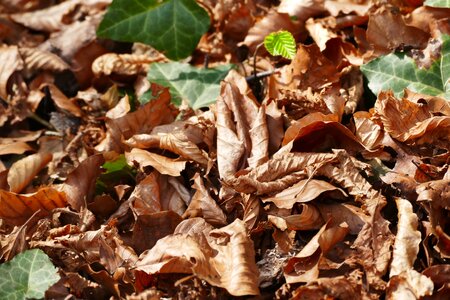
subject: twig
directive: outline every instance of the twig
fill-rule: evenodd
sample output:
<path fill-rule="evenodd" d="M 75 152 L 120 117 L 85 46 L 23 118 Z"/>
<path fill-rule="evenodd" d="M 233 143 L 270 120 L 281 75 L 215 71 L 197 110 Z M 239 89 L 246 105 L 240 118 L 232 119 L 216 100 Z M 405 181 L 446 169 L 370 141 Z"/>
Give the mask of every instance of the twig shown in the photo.
<path fill-rule="evenodd" d="M 245 78 L 247 82 L 252 81 L 256 79 L 259 79 L 267 77 L 275 73 L 279 72 L 279 69 L 275 69 L 273 70 L 265 71 L 261 72 L 248 76 Z"/>

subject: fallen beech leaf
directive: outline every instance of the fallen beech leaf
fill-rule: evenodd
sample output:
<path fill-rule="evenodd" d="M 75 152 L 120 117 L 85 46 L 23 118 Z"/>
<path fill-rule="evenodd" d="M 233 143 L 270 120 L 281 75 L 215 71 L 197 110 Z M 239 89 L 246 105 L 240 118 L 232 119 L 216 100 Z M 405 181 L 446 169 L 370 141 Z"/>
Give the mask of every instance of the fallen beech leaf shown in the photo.
<path fill-rule="evenodd" d="M 33 151 L 34 149 L 25 142 L 19 142 L 16 142 L 4 144 L 0 142 L 0 155 L 17 154 L 22 154 L 27 151 Z"/>
<path fill-rule="evenodd" d="M 377 49 L 383 52 L 389 52 L 401 46 L 411 46 L 416 49 L 425 47 L 429 37 L 428 34 L 419 29 L 418 28 L 406 25 L 401 14 L 385 7 L 383 7 L 369 15 L 369 19 L 367 33 L 367 40 Z M 385 25 L 389 23 L 389 27 Z"/>
<path fill-rule="evenodd" d="M 279 192 L 287 188 L 297 182 L 308 177 L 306 170 L 307 167 L 312 169 L 332 161 L 337 157 L 333 154 L 323 153 L 288 153 L 275 156 L 270 160 L 263 164 L 249 171 L 245 170 L 234 177 L 230 177 L 226 179 L 225 183 L 233 188 L 237 191 L 243 193 L 255 193 L 259 195 Z"/>
<path fill-rule="evenodd" d="M 52 159 L 52 154 L 48 153 L 36 153 L 28 156 L 14 163 L 9 170 L 8 175 L 8 184 L 10 188 L 10 192 L 17 193 L 21 192 L 34 178 Z"/>
<path fill-rule="evenodd" d="M 19 48 L 19 52 L 22 57 L 24 61 L 25 66 L 25 70 L 32 72 L 39 70 L 45 70 L 57 72 L 61 72 L 70 68 L 68 64 L 58 56 L 50 52 L 37 49 L 33 48 L 29 48 L 23 47 L 24 48 Z"/>
<path fill-rule="evenodd" d="M 50 187 L 40 188 L 37 192 L 30 194 L 18 194 L 11 192 L 0 190 L 0 217 L 14 224 L 22 224 L 35 212 L 39 210 L 46 212 L 48 212 L 55 208 L 65 207 L 68 201 L 65 194 L 56 190 L 56 189 Z"/>
<path fill-rule="evenodd" d="M 131 110 L 130 101 L 128 95 L 123 96 L 120 100 L 119 99 L 116 105 L 106 112 L 106 117 L 110 119 L 117 119 L 124 116 Z"/>
<path fill-rule="evenodd" d="M 338 223 L 347 222 L 349 229 L 349 233 L 354 235 L 358 235 L 369 220 L 369 216 L 365 214 L 361 208 L 351 205 L 343 203 L 326 204 L 320 203 L 316 203 L 316 207 L 317 206 L 324 220 L 327 220 L 331 218 L 334 222 Z"/>
<path fill-rule="evenodd" d="M 82 2 L 81 0 L 71 0 L 50 7 L 45 9 L 35 11 L 16 14 L 11 15 L 11 17 L 14 21 L 30 28 L 34 30 L 51 32 L 60 30 L 64 25 L 63 21 L 63 17 L 71 13 L 74 8 Z"/>
<path fill-rule="evenodd" d="M 393 276 L 390 280 L 386 292 L 386 299 L 392 300 L 399 299 L 418 299 L 424 296 L 430 296 L 433 292 L 433 282 L 427 277 L 421 274 L 413 269 L 408 270 L 403 272 L 398 275 Z"/>
<path fill-rule="evenodd" d="M 412 102 L 404 98 L 398 100 L 393 96 L 392 92 L 381 92 L 375 104 L 375 111 L 380 117 L 386 131 L 394 138 L 403 142 L 405 141 L 414 140 L 419 144 L 426 143 L 447 145 L 450 134 L 450 117 L 446 116 L 439 116 L 433 117 L 427 106 L 423 106 Z"/>
<path fill-rule="evenodd" d="M 315 299 L 326 299 L 331 297 L 333 299 L 364 299 L 361 282 L 355 282 L 356 280 L 350 277 L 344 276 L 340 276 L 333 278 L 320 278 L 316 281 L 300 287 L 293 291 L 292 295 L 294 299 L 300 300 Z"/>
<path fill-rule="evenodd" d="M 278 12 L 282 13 L 286 13 L 290 16 L 296 16 L 300 24 L 303 24 L 308 18 L 316 16 L 322 14 L 325 10 L 323 6 L 324 2 L 323 0 L 306 0 L 302 1 L 294 0 L 282 0 L 278 8 Z"/>
<path fill-rule="evenodd" d="M 124 54 L 108 53 L 100 56 L 96 58 L 92 65 L 92 71 L 95 76 L 100 76 L 104 75 L 108 76 L 112 74 L 116 74 L 128 76 L 133 76 L 139 74 L 146 74 L 149 68 L 150 63 L 162 61 L 167 60 L 161 53 L 159 56 L 153 57 L 142 54 Z"/>
<path fill-rule="evenodd" d="M 419 251 L 419 244 L 421 240 L 420 232 L 417 230 L 418 224 L 418 217 L 413 211 L 412 204 L 407 200 L 400 198 L 395 199 L 397 205 L 398 213 L 398 218 L 397 233 L 394 244 L 393 255 L 389 276 L 391 278 L 409 270 L 412 270 Z M 415 283 L 409 283 L 413 286 Z"/>
<path fill-rule="evenodd" d="M 72 114 L 78 117 L 82 117 L 82 112 L 80 108 L 65 96 L 55 85 L 51 84 L 47 85 L 50 91 L 51 96 L 56 106 L 71 113 Z"/>
<path fill-rule="evenodd" d="M 183 218 L 199 217 L 203 217 L 208 223 L 215 225 L 226 225 L 226 216 L 216 202 L 211 196 L 202 179 L 199 173 L 196 173 L 193 178 L 194 179 L 194 183 L 192 187 L 196 190 L 195 194 L 193 195 L 188 207 L 183 215 Z"/>
<path fill-rule="evenodd" d="M 161 239 L 168 235 L 173 234 L 175 229 L 182 220 L 182 218 L 176 213 L 172 211 L 163 211 L 156 213 L 138 216 L 132 231 L 132 241 L 133 247 L 137 252 L 139 254 L 148 249 L 150 249 Z"/>
<path fill-rule="evenodd" d="M 251 167 L 255 167 L 268 159 L 268 133 L 264 106 L 259 106 L 253 98 L 243 77 L 232 69 L 224 80 L 221 87 L 221 93 L 217 101 L 217 124 L 217 161 L 219 172 L 221 178 L 226 178 L 233 175 L 237 171 L 247 164 Z"/>
<path fill-rule="evenodd" d="M 328 177 L 347 190 L 350 195 L 354 196 L 355 200 L 363 204 L 363 211 L 370 216 L 369 221 L 365 224 L 354 243 L 354 246 L 361 257 L 361 260 L 365 267 L 370 284 L 375 284 L 386 273 L 391 256 L 390 248 L 394 238 L 389 228 L 389 223 L 381 214 L 381 210 L 386 204 L 386 199 L 376 190 L 371 185 L 360 173 L 359 168 L 355 165 L 355 161 L 343 150 L 335 150 L 339 162 L 339 166 L 333 166 L 333 164 L 327 164 L 318 169 L 317 174 Z"/>
<path fill-rule="evenodd" d="M 200 245 L 194 237 L 184 234 L 171 235 L 159 240 L 153 248 L 142 253 L 136 265 L 137 270 L 143 271 L 149 274 L 162 273 L 192 273 L 211 284 L 217 286 L 225 288 L 232 296 L 255 295 L 259 295 L 258 284 L 258 271 L 254 259 L 254 250 L 252 241 L 247 236 L 244 223 L 237 218 L 233 223 L 220 229 L 211 230 L 207 235 L 208 244 L 213 251 L 212 254 L 206 249 Z"/>
<path fill-rule="evenodd" d="M 324 51 L 326 49 L 326 45 L 329 40 L 338 37 L 331 29 L 326 26 L 325 22 L 321 22 L 321 20 L 315 20 L 311 18 L 307 20 L 306 24 L 306 28 L 311 36 L 319 47 L 320 51 Z"/>
<path fill-rule="evenodd" d="M 303 179 L 293 185 L 278 193 L 273 196 L 262 198 L 263 203 L 272 202 L 279 208 L 291 209 L 295 203 L 301 203 L 308 202 L 313 200 L 323 193 L 336 191 L 334 194 L 338 196 L 346 196 L 346 193 L 341 189 L 325 181 L 314 179 Z"/>
<path fill-rule="evenodd" d="M 268 215 L 268 220 L 278 228 L 283 231 L 287 229 L 292 230 L 311 230 L 320 229 L 325 222 L 316 206 L 312 204 L 301 204 L 299 207 L 301 212 L 298 214 L 293 214 L 286 216 L 282 216 Z"/>
<path fill-rule="evenodd" d="M 133 161 L 137 162 L 139 165 L 141 170 L 147 166 L 152 166 L 162 174 L 168 175 L 176 177 L 181 175 L 181 171 L 185 169 L 186 165 L 186 161 L 173 159 L 137 148 L 134 148 L 129 152 L 124 153 L 129 164 L 132 165 Z"/>
<path fill-rule="evenodd" d="M 17 46 L 4 46 L 0 48 L 0 60 L 5 63 L 1 64 L 0 73 L 0 95 L 3 99 L 7 99 L 9 94 L 7 89 L 8 87 L 8 81 L 10 77 L 15 71 L 19 71 L 23 69 L 24 65 L 23 60 L 22 60 Z"/>
<path fill-rule="evenodd" d="M 355 135 L 360 141 L 363 145 L 369 149 L 374 149 L 380 146 L 384 136 L 384 132 L 379 124 L 374 121 L 371 113 L 359 111 L 353 114 L 353 118 L 355 125 Z"/>
<path fill-rule="evenodd" d="M 319 263 L 323 256 L 336 244 L 343 240 L 348 232 L 348 227 L 346 223 L 332 226 L 332 222 L 328 221 L 300 252 L 293 257 L 289 259 L 284 268 L 284 274 L 287 283 L 308 282 L 316 280 L 319 275 Z"/>
<path fill-rule="evenodd" d="M 144 105 L 135 111 L 129 113 L 122 117 L 115 119 L 107 119 L 106 124 L 110 138 L 110 140 L 105 140 L 103 144 L 99 144 L 96 148 L 99 150 L 113 150 L 120 151 L 124 147 L 123 140 L 129 139 L 134 135 L 144 133 L 150 133 L 153 128 L 158 125 L 172 122 L 177 114 L 177 110 L 170 105 L 170 95 L 167 89 L 164 89 L 158 96 L 156 99 Z"/>
<path fill-rule="evenodd" d="M 89 157 L 82 162 L 80 164 L 77 168 L 70 173 L 65 181 L 60 188 L 67 196 L 68 202 L 72 208 L 78 211 L 88 203 L 91 201 L 94 192 L 95 185 L 95 181 L 102 171 L 101 167 L 104 162 L 104 158 L 100 153 Z"/>

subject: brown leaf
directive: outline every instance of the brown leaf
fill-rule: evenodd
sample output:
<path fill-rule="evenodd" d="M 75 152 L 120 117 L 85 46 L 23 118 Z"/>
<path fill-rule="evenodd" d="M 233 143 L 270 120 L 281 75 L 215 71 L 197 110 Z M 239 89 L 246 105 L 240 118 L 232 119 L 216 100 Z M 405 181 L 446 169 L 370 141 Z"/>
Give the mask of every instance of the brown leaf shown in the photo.
<path fill-rule="evenodd" d="M 68 175 L 67 179 L 60 188 L 67 196 L 68 202 L 72 208 L 78 211 L 93 199 L 92 198 L 94 192 L 96 178 L 99 176 L 102 171 L 101 167 L 105 161 L 101 154 L 97 154 L 89 157 L 79 164 L 80 165 Z"/>
<path fill-rule="evenodd" d="M 63 17 L 71 12 L 76 6 L 80 4 L 81 0 L 70 0 L 50 7 L 45 9 L 31 12 L 20 13 L 11 15 L 11 18 L 16 22 L 35 30 L 51 32 L 60 30 L 64 25 L 62 21 Z"/>
<path fill-rule="evenodd" d="M 332 222 L 328 221 L 300 252 L 290 259 L 284 267 L 284 274 L 287 283 L 306 282 L 311 282 L 317 279 L 319 275 L 319 263 L 323 255 L 325 255 L 336 244 L 343 240 L 348 232 L 348 227 L 346 223 L 332 226 Z"/>
<path fill-rule="evenodd" d="M 0 71 L 0 96 L 4 99 L 8 99 L 8 81 L 10 77 L 15 71 L 19 71 L 23 69 L 24 65 L 23 61 L 21 57 L 17 46 L 4 46 L 0 48 L 0 59 L 3 63 L 1 64 Z"/>
<path fill-rule="evenodd" d="M 186 161 L 181 160 L 173 159 L 137 148 L 133 148 L 130 152 L 126 152 L 125 155 L 128 163 L 131 165 L 136 161 L 139 165 L 141 170 L 147 166 L 151 166 L 156 169 L 159 173 L 176 177 L 181 175 L 181 171 L 185 169 L 186 165 Z"/>
<path fill-rule="evenodd" d="M 146 74 L 151 63 L 155 62 L 164 61 L 168 61 L 161 53 L 159 56 L 153 57 L 147 55 L 141 54 L 125 54 L 107 53 L 95 59 L 95 60 L 92 64 L 92 70 L 95 76 L 109 75 L 114 74 L 129 76 L 133 76 L 139 74 Z"/>
<path fill-rule="evenodd" d="M 19 48 L 19 52 L 23 59 L 25 65 L 25 69 L 30 72 L 34 72 L 40 70 L 45 70 L 57 72 L 61 72 L 70 68 L 68 64 L 58 56 L 52 53 L 47 51 L 43 51 L 35 48 L 29 48 L 23 47 Z"/>
<path fill-rule="evenodd" d="M 418 299 L 424 296 L 433 294 L 433 282 L 427 277 L 421 274 L 413 269 L 410 269 L 392 277 L 389 282 L 386 292 L 386 299 L 392 300 L 397 299 Z"/>
<path fill-rule="evenodd" d="M 327 182 L 322 180 L 312 179 L 303 179 L 293 185 L 274 195 L 269 197 L 261 198 L 264 203 L 268 202 L 272 202 L 279 208 L 291 209 L 295 203 L 301 203 L 308 202 L 313 200 L 323 193 L 328 192 L 336 192 L 327 194 L 333 194 L 338 196 L 346 196 L 346 193 L 341 189 Z"/>
<path fill-rule="evenodd" d="M 245 45 L 250 49 L 250 53 L 254 53 L 258 45 L 262 43 L 265 37 L 272 32 L 280 30 L 286 30 L 294 34 L 294 36 L 299 32 L 299 28 L 293 23 L 288 14 L 284 13 L 279 13 L 275 11 L 271 10 L 267 15 L 257 22 L 254 25 L 249 31 L 243 42 L 239 43 L 238 46 Z M 262 52 L 262 49 L 258 50 Z"/>
<path fill-rule="evenodd" d="M 424 48 L 428 42 L 429 35 L 418 28 L 406 25 L 400 12 L 384 7 L 382 7 L 375 12 L 369 15 L 369 19 L 367 33 L 367 40 L 378 50 L 384 52 L 389 52 L 400 47 L 410 46 L 414 48 Z M 389 23 L 389 27 L 385 25 Z"/>
<path fill-rule="evenodd" d="M 4 143 L 0 142 L 0 155 L 17 154 L 22 154 L 26 152 L 27 151 L 33 151 L 34 149 L 25 142 L 22 142 L 18 141 L 20 142 Z"/>
<path fill-rule="evenodd" d="M 287 229 L 292 230 L 313 230 L 320 229 L 325 222 L 322 217 L 317 207 L 312 204 L 299 204 L 300 214 L 291 214 L 286 216 L 282 216 L 268 215 L 268 221 L 275 225 L 278 228 L 283 231 Z"/>
<path fill-rule="evenodd" d="M 102 150 L 104 151 L 113 150 L 120 151 L 124 146 L 122 141 L 130 138 L 134 135 L 144 133 L 150 133 L 155 126 L 173 121 L 177 113 L 176 109 L 173 108 L 170 103 L 170 92 L 166 89 L 164 89 L 155 100 L 148 103 L 133 112 L 131 112 L 122 117 L 115 119 L 107 119 L 106 123 L 108 130 L 109 137 L 96 147 L 98 151 Z"/>
<path fill-rule="evenodd" d="M 418 224 L 418 217 L 413 211 L 413 207 L 409 201 L 401 198 L 396 198 L 395 200 L 397 205 L 398 213 L 398 218 L 397 233 L 394 244 L 393 252 L 393 256 L 390 269 L 390 278 L 413 269 L 415 260 L 416 260 L 419 250 L 419 244 L 421 240 L 421 233 L 417 230 Z M 410 283 L 413 287 L 414 283 L 410 282 Z"/>
<path fill-rule="evenodd" d="M 209 191 L 206 187 L 199 173 L 196 173 L 194 177 L 194 183 L 192 187 L 196 190 L 195 194 L 194 194 L 188 207 L 183 215 L 183 218 L 202 217 L 209 223 L 215 225 L 226 225 L 226 217 L 224 213 L 213 198 L 211 196 Z"/>
<path fill-rule="evenodd" d="M 355 235 L 359 234 L 367 222 L 369 222 L 369 216 L 364 213 L 363 210 L 358 207 L 351 205 L 343 203 L 336 203 L 330 204 L 316 203 L 317 206 L 324 220 L 332 219 L 335 223 L 339 223 L 346 222 L 349 228 L 349 233 Z"/>
<path fill-rule="evenodd" d="M 11 192 L 0 190 L 0 217 L 14 224 L 22 224 L 35 212 L 39 210 L 46 212 L 48 212 L 55 208 L 64 207 L 67 205 L 66 195 L 53 188 L 45 187 L 38 190 L 37 192 L 29 194 L 18 194 Z"/>
<path fill-rule="evenodd" d="M 220 229 L 211 230 L 207 236 L 209 246 L 215 251 L 210 255 L 192 236 L 181 234 L 168 236 L 158 241 L 153 248 L 142 253 L 136 265 L 137 270 L 143 271 L 149 274 L 162 273 L 191 273 L 213 285 L 225 288 L 232 296 L 255 295 L 259 295 L 258 284 L 258 271 L 254 259 L 254 250 L 252 241 L 247 236 L 244 223 L 237 218 L 233 223 Z"/>
<path fill-rule="evenodd" d="M 306 169 L 307 167 L 311 169 L 318 168 L 322 165 L 330 162 L 336 158 L 335 154 L 315 153 L 288 153 L 274 156 L 271 160 L 251 170 L 244 170 L 235 177 L 231 177 L 226 180 L 226 184 L 233 187 L 236 191 L 244 193 L 255 193 L 259 195 L 279 192 L 287 188 L 297 182 L 308 177 Z"/>
<path fill-rule="evenodd" d="M 139 254 L 148 249 L 150 249 L 161 239 L 168 235 L 173 234 L 175 229 L 182 219 L 178 214 L 171 211 L 164 211 L 146 215 L 139 215 L 133 228 L 132 233 L 132 243 L 134 248 L 137 252 Z"/>
<path fill-rule="evenodd" d="M 52 155 L 48 153 L 36 153 L 28 156 L 14 163 L 9 170 L 8 175 L 8 184 L 12 193 L 18 193 L 22 191 L 34 178 L 52 159 Z"/>
<path fill-rule="evenodd" d="M 217 110 L 217 161 L 219 172 L 221 178 L 226 178 L 233 175 L 238 170 L 247 164 L 251 167 L 255 167 L 264 162 L 268 159 L 268 131 L 264 106 L 259 106 L 250 94 L 250 92 L 244 78 L 235 71 L 232 70 L 227 76 L 221 86 L 221 93 L 216 104 Z"/>
<path fill-rule="evenodd" d="M 282 0 L 278 8 L 278 12 L 282 13 L 286 13 L 292 16 L 296 16 L 300 24 L 303 24 L 308 18 L 316 16 L 322 14 L 325 10 L 323 6 L 324 2 L 323 0 L 302 1 L 290 0 Z"/>

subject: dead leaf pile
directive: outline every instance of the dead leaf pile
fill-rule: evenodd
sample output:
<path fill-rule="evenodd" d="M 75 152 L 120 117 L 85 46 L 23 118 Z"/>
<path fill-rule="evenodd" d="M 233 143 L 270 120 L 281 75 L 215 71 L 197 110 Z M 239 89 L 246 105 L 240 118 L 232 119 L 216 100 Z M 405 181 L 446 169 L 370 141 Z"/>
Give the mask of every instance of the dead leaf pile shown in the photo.
<path fill-rule="evenodd" d="M 0 3 L 0 263 L 29 248 L 44 249 L 58 268 L 62 279 L 45 293 L 48 299 L 211 299 L 256 296 L 280 299 L 445 299 L 450 291 L 450 105 L 447 100 L 406 91 L 403 99 L 396 98 L 391 91 L 383 91 L 373 99 L 366 90 L 359 66 L 370 59 L 397 50 L 423 51 L 431 60 L 432 41 L 448 31 L 448 8 L 423 7 L 420 1 L 292 1 L 201 1 L 211 15 L 212 24 L 190 61 L 199 67 L 207 56 L 211 63 L 233 62 L 238 66 L 223 79 L 217 103 L 199 111 L 172 105 L 169 89 L 147 81 L 145 77 L 149 64 L 168 60 L 150 47 L 97 39 L 94 31 L 111 0 L 34 1 Z M 291 62 L 258 51 L 255 67 L 252 55 L 267 34 L 282 29 L 292 31 L 298 43 L 297 54 Z M 259 71 L 273 71 L 266 78 L 245 78 L 254 67 Z M 137 99 L 149 90 L 153 99 L 142 105 Z"/>

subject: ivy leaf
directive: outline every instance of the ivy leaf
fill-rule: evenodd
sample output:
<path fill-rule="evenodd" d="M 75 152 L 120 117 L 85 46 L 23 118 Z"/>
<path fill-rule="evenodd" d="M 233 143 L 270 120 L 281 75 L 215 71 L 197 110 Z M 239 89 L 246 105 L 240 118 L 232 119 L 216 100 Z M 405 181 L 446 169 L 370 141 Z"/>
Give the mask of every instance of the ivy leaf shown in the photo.
<path fill-rule="evenodd" d="M 166 55 L 170 59 L 178 60 L 189 56 L 196 47 L 202 35 L 208 30 L 210 23 L 210 19 L 206 11 L 197 4 L 195 0 L 166 0 L 162 1 L 154 0 L 114 0 L 108 10 L 97 31 L 97 36 L 120 41 L 133 42 L 141 42 L 152 46 Z"/>
<path fill-rule="evenodd" d="M 148 80 L 163 86 L 169 87 L 172 97 L 173 104 L 180 105 L 182 99 L 185 99 L 191 108 L 196 109 L 207 106 L 215 102 L 220 92 L 220 82 L 227 74 L 233 65 L 221 65 L 215 68 L 201 69 L 192 66 L 186 63 L 170 62 L 172 63 L 155 63 L 151 64 L 148 73 Z"/>
<path fill-rule="evenodd" d="M 285 58 L 292 59 L 295 57 L 296 51 L 296 44 L 295 40 L 293 36 L 290 32 L 286 31 L 280 31 L 276 32 L 273 32 L 265 37 L 264 41 L 264 45 L 267 50 L 271 55 L 275 56 L 280 55 Z"/>
<path fill-rule="evenodd" d="M 60 279 L 59 275 L 57 273 L 57 268 L 55 268 L 46 254 L 41 249 L 31 249 L 17 255 L 10 261 L 1 265 L 0 266 L 0 299 L 39 299 L 43 298 L 46 290 Z"/>
<path fill-rule="evenodd" d="M 361 70 L 368 80 L 368 86 L 377 96 L 380 91 L 391 89 L 397 97 L 402 97 L 405 88 L 416 92 L 434 96 L 439 96 L 450 100 L 450 36 L 444 34 L 442 37 L 441 57 L 433 63 L 429 69 L 419 69 L 416 65 L 413 59 L 401 53 L 395 53 L 377 58 L 362 66 Z"/>
<path fill-rule="evenodd" d="M 448 8 L 450 7 L 450 0 L 426 0 L 424 3 L 425 6 L 437 7 Z"/>

